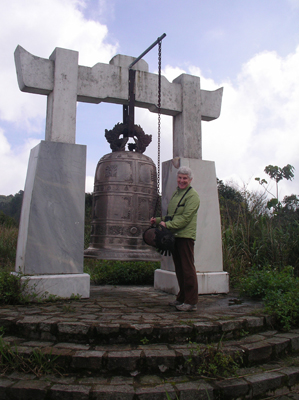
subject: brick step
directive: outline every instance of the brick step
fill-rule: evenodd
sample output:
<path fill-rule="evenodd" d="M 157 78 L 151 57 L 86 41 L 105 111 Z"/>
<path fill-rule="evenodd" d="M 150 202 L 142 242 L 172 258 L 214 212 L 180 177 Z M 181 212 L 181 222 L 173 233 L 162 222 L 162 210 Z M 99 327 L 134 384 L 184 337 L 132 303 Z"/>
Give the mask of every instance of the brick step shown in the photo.
<path fill-rule="evenodd" d="M 166 392 L 171 399 L 192 400 L 240 400 L 272 398 L 284 400 L 298 398 L 291 395 L 298 389 L 299 374 L 298 357 L 288 359 L 288 364 L 279 362 L 265 364 L 259 368 L 239 369 L 237 377 L 225 379 L 205 379 L 201 377 L 179 376 L 148 375 L 140 374 L 136 376 L 123 376 L 119 375 L 109 376 L 95 373 L 83 375 L 74 374 L 70 373 L 64 376 L 44 376 L 39 378 L 34 375 L 15 372 L 5 376 L 0 376 L 0 400 L 30 400 L 34 399 L 45 400 L 67 400 L 71 399 L 92 400 L 163 400 L 167 398 Z"/>
<path fill-rule="evenodd" d="M 57 361 L 66 368 L 62 376 L 43 376 L 39 378 L 32 374 L 27 375 L 17 372 L 0 376 L 0 400 L 52 399 L 75 400 L 119 399 L 146 400 L 166 399 L 166 390 L 172 399 L 205 399 L 209 400 L 262 398 L 274 394 L 286 393 L 299 382 L 298 360 L 295 353 L 299 351 L 299 329 L 284 334 L 273 330 L 273 320 L 265 314 L 262 304 L 248 299 L 240 301 L 235 293 L 199 297 L 198 310 L 193 313 L 183 313 L 167 305 L 174 297 L 155 290 L 151 287 L 92 287 L 90 299 L 0 307 L 0 326 L 4 327 L 4 340 L 15 345 L 20 353 L 30 355 L 34 349 L 41 349 L 46 354 L 59 355 Z M 198 347 L 207 349 L 208 343 L 221 343 L 223 351 L 231 355 L 242 354 L 244 367 L 237 376 L 226 380 L 206 379 L 197 375 Z M 190 341 L 198 344 L 189 345 Z"/>
<path fill-rule="evenodd" d="M 2 325 L 6 334 L 14 335 L 33 340 L 97 344 L 140 344 L 144 340 L 150 343 L 186 343 L 190 342 L 205 343 L 219 341 L 222 337 L 229 338 L 237 338 L 242 336 L 244 332 L 252 334 L 265 331 L 273 326 L 273 319 L 265 315 L 259 316 L 238 316 L 228 319 L 219 317 L 215 320 L 201 319 L 197 317 L 193 319 L 191 313 L 176 313 L 180 315 L 175 321 L 171 320 L 153 321 L 149 323 L 141 322 L 106 322 L 69 320 L 65 316 L 39 315 L 22 315 L 18 314 L 18 317 L 6 316 L 0 316 L 0 325 Z"/>
<path fill-rule="evenodd" d="M 45 354 L 59 355 L 58 362 L 66 370 L 72 372 L 92 371 L 110 374 L 121 374 L 126 375 L 143 373 L 150 374 L 155 373 L 178 374 L 195 373 L 200 362 L 200 352 L 206 349 L 208 345 L 194 343 L 184 344 L 152 344 L 96 345 L 72 343 L 28 341 L 22 338 L 5 336 L 4 340 L 18 350 L 19 354 L 30 355 L 34 349 L 40 349 Z M 238 340 L 221 341 L 221 348 L 225 354 L 229 354 L 234 358 L 242 357 L 244 367 L 248 367 L 271 361 L 295 353 L 299 351 L 299 329 L 286 333 L 282 333 L 275 331 L 267 331 L 263 333 L 247 336 Z M 215 347 L 220 344 L 215 343 Z"/>

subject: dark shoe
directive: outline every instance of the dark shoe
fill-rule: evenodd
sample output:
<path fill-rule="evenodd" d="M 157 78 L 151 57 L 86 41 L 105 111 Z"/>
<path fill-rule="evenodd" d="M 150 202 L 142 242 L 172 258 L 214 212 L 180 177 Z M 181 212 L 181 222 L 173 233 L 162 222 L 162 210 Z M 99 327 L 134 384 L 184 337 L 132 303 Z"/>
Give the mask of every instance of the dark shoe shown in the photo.
<path fill-rule="evenodd" d="M 177 304 L 176 309 L 180 311 L 195 311 L 197 310 L 197 306 L 196 304 L 194 305 L 187 304 L 183 303 L 184 304 L 178 305 Z"/>
<path fill-rule="evenodd" d="M 174 301 L 169 303 L 169 306 L 178 306 L 183 304 L 183 303 L 177 300 Z"/>

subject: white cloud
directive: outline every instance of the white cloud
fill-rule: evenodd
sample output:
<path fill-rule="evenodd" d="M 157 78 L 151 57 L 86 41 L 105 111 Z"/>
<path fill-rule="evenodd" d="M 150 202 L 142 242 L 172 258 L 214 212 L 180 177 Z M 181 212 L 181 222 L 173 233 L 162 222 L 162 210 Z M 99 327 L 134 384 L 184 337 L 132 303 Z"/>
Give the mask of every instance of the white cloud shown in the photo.
<path fill-rule="evenodd" d="M 172 82 L 173 80 L 179 76 L 184 73 L 186 73 L 186 71 L 178 67 L 173 67 L 169 65 L 167 65 L 161 72 L 162 75 L 166 77 L 168 81 Z"/>
<path fill-rule="evenodd" d="M 221 115 L 218 120 L 202 123 L 203 149 L 203 158 L 215 161 L 218 178 L 227 180 L 232 179 L 247 183 L 256 176 L 264 177 L 263 170 L 266 165 L 273 164 L 282 167 L 290 162 L 296 169 L 294 182 L 280 183 L 282 193 L 299 193 L 299 159 L 298 155 L 299 141 L 299 115 L 298 111 L 299 97 L 298 71 L 299 67 L 299 48 L 284 58 L 273 52 L 267 51 L 257 54 L 244 64 L 238 76 L 232 81 L 217 82 L 204 77 L 198 66 L 191 66 L 186 70 L 168 65 L 161 72 L 170 82 L 184 72 L 200 76 L 202 89 L 214 90 L 223 85 L 224 91 Z M 97 62 L 107 62 L 117 53 L 117 42 L 113 45 L 106 43 L 108 31 L 105 25 L 85 18 L 82 12 L 89 2 L 81 0 L 14 0 L 9 2 L 0 1 L 0 35 L 6 39 L 0 42 L 1 55 L 0 82 L 2 95 L 0 99 L 0 166 L 2 175 L 0 189 L 0 194 L 10 194 L 23 188 L 30 149 L 40 140 L 44 138 L 44 124 L 46 112 L 46 97 L 20 92 L 17 82 L 13 54 L 18 43 L 32 54 L 41 57 L 48 58 L 56 46 L 79 51 L 79 64 L 92 66 Z M 157 115 L 141 109 L 136 112 L 136 122 L 142 126 L 146 133 L 153 135 L 153 142 L 146 153 L 156 162 L 157 146 Z M 166 160 L 172 158 L 172 118 L 163 116 L 161 131 L 161 159 Z M 16 131 L 20 130 L 21 134 L 18 149 L 13 145 L 3 121 L 9 121 Z M 87 177 L 87 187 L 93 186 L 93 177 Z M 299 4 L 297 0 L 288 0 L 295 6 Z M 97 6 L 105 5 L 110 3 L 98 1 Z"/>
<path fill-rule="evenodd" d="M 218 120 L 203 124 L 203 150 L 204 158 L 215 160 L 218 177 L 224 179 L 237 179 L 246 183 L 253 181 L 255 176 L 264 176 L 263 170 L 265 166 L 271 164 L 282 167 L 289 163 L 299 171 L 299 159 L 298 155 L 299 141 L 299 115 L 298 111 L 299 95 L 298 71 L 299 67 L 299 46 L 295 52 L 284 58 L 273 52 L 265 52 L 258 54 L 245 64 L 237 78 L 237 84 L 233 86 L 232 82 L 224 82 L 219 86 L 224 86 L 224 91 L 221 115 Z M 299 193 L 299 179 L 295 174 L 295 180 L 291 182 L 281 182 L 280 186 L 282 194 Z"/>
<path fill-rule="evenodd" d="M 0 186 L 0 193 L 5 195 L 14 194 L 24 189 L 24 185 L 26 174 L 28 162 L 28 157 L 31 149 L 37 145 L 39 141 L 32 139 L 27 140 L 23 145 L 13 150 L 10 145 L 4 134 L 4 132 L 0 127 L 0 169 L 1 173 Z"/>
<path fill-rule="evenodd" d="M 106 26 L 94 21 L 85 19 L 82 12 L 86 5 L 86 1 L 72 0 L 14 0 L 0 3 L 0 36 L 5 39 L 1 41 L 0 46 L 1 55 L 0 78 L 1 91 L 0 102 L 0 166 L 2 174 L 0 189 L 0 194 L 9 194 L 23 189 L 30 150 L 39 140 L 44 139 L 44 132 L 46 109 L 46 96 L 23 93 L 18 88 L 14 59 L 15 48 L 20 45 L 33 55 L 44 58 L 48 58 L 56 47 L 60 47 L 79 51 L 79 64 L 91 66 L 98 62 L 108 62 L 116 54 L 117 44 L 113 45 L 105 42 L 108 32 Z M 19 145 L 16 149 L 10 142 L 10 131 L 4 130 L 4 122 L 9 122 L 12 129 L 19 132 Z"/>
<path fill-rule="evenodd" d="M 205 90 L 214 90 L 220 87 L 224 87 L 221 115 L 217 120 L 202 123 L 203 149 L 203 159 L 215 161 L 218 177 L 228 182 L 234 181 L 241 186 L 248 185 L 249 189 L 260 189 L 254 178 L 258 176 L 267 177 L 263 172 L 266 165 L 272 164 L 282 167 L 289 163 L 294 166 L 299 174 L 299 158 L 298 154 L 299 142 L 299 115 L 298 111 L 299 93 L 298 71 L 299 67 L 299 46 L 296 51 L 286 57 L 281 57 L 275 52 L 264 52 L 257 54 L 244 65 L 234 84 L 229 81 L 217 83 L 211 79 L 204 78 L 199 67 L 190 66 L 187 71 L 167 65 L 162 73 L 170 82 L 184 72 L 201 77 L 201 88 Z M 172 126 L 170 118 L 162 126 L 161 160 L 166 160 L 172 158 Z M 280 182 L 280 197 L 293 193 L 299 193 L 299 179 L 295 173 L 295 179 L 291 182 Z M 157 120 L 144 110 L 139 112 L 142 128 L 154 131 Z M 150 148 L 149 156 L 156 160 L 155 151 Z"/>
<path fill-rule="evenodd" d="M 205 90 L 214 90 L 220 87 L 224 87 L 221 115 L 217 120 L 202 123 L 203 147 L 203 159 L 215 161 L 218 177 L 228 182 L 234 181 L 241 186 L 248 185 L 249 189 L 260 189 L 254 177 L 267 177 L 263 172 L 266 165 L 272 164 L 282 167 L 289 163 L 294 166 L 299 174 L 299 158 L 298 154 L 299 142 L 299 115 L 298 111 L 299 97 L 299 83 L 297 79 L 299 64 L 299 46 L 296 51 L 284 58 L 273 52 L 264 52 L 256 55 L 244 65 L 234 84 L 228 81 L 218 83 L 204 77 L 198 67 L 190 66 L 187 71 L 167 65 L 162 73 L 170 82 L 182 73 L 188 73 L 201 77 L 201 88 Z M 142 126 L 146 133 L 153 134 L 153 141 L 146 152 L 156 163 L 157 157 L 157 115 L 150 113 L 146 110 L 137 109 L 136 116 L 136 122 Z M 162 117 L 161 146 L 161 161 L 172 159 L 172 117 Z M 293 193 L 299 193 L 299 179 L 295 173 L 295 179 L 291 182 L 280 182 L 280 197 Z"/>
<path fill-rule="evenodd" d="M 33 118 L 45 118 L 45 96 L 39 96 L 21 93 L 17 85 L 13 53 L 18 44 L 34 55 L 43 58 L 48 58 L 56 47 L 60 47 L 79 51 L 79 64 L 91 66 L 98 62 L 108 62 L 116 52 L 117 44 L 113 45 L 104 42 L 108 32 L 106 26 L 91 20 L 86 20 L 80 10 L 85 6 L 85 1 L 65 0 L 25 0 L 16 0 L 0 3 L 0 35 L 6 39 L 1 41 L 1 62 L 0 77 L 1 91 L 6 94 L 0 98 L 0 119 L 28 124 L 28 129 L 32 129 Z"/>

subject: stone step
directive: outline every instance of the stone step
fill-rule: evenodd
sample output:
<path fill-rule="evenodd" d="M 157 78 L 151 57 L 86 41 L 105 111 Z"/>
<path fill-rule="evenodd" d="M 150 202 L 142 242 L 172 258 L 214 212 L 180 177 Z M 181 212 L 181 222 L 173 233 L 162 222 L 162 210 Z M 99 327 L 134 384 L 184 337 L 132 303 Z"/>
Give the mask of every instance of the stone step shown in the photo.
<path fill-rule="evenodd" d="M 21 336 L 27 339 L 66 342 L 97 344 L 121 344 L 126 343 L 135 344 L 139 344 L 143 341 L 154 343 L 185 343 L 191 341 L 199 343 L 205 343 L 217 341 L 223 337 L 227 339 L 241 337 L 245 332 L 250 333 L 256 333 L 261 332 L 272 326 L 271 320 L 265 316 L 257 317 L 250 317 L 238 318 L 231 320 L 215 321 L 194 321 L 188 316 L 182 314 L 180 320 L 176 323 L 171 324 L 153 323 L 149 324 L 139 323 L 103 323 L 68 321 L 63 320 L 59 321 L 52 321 L 42 317 L 25 317 L 19 320 L 10 320 L 0 319 L 0 323 L 4 328 L 6 333 Z"/>
<path fill-rule="evenodd" d="M 0 311 L 0 325 L 4 330 L 4 341 L 15 345 L 20 353 L 30 355 L 34 349 L 40 349 L 46 354 L 60 356 L 56 359 L 65 369 L 62 376 L 45 375 L 38 378 L 33 374 L 15 372 L 0 376 L 0 400 L 52 399 L 75 400 L 118 399 L 147 400 L 166 399 L 166 391 L 172 399 L 205 399 L 209 400 L 262 398 L 274 394 L 286 393 L 299 382 L 298 360 L 295 353 L 299 351 L 299 330 L 283 333 L 273 330 L 273 320 L 265 314 L 261 303 L 249 300 L 240 301 L 233 292 L 227 295 L 199 296 L 198 311 L 193 313 L 182 313 L 167 305 L 174 297 L 155 290 L 151 287 L 104 287 L 91 287 L 91 298 L 85 300 L 10 306 L 1 306 Z M 211 342 L 222 346 L 223 351 L 231 355 L 241 354 L 244 361 L 244 368 L 238 372 L 238 376 L 227 379 L 207 379 L 197 374 L 198 348 L 207 349 Z"/>
<path fill-rule="evenodd" d="M 199 296 L 198 308 L 197 312 L 178 312 L 175 308 L 168 305 L 169 301 L 173 300 L 174 296 L 157 291 L 150 287 L 119 287 L 103 286 L 99 287 L 91 287 L 91 298 L 78 301 L 61 301 L 23 305 L 0 306 L 0 326 L 3 326 L 6 334 L 21 336 L 31 340 L 39 340 L 96 344 L 118 344 L 123 343 L 140 344 L 143 339 L 153 343 L 185 343 L 192 341 L 204 343 L 221 340 L 222 335 L 226 338 L 236 338 L 241 336 L 244 332 L 255 333 L 269 329 L 273 323 L 273 319 L 268 317 L 264 312 L 262 303 L 249 300 L 239 300 L 233 292 L 227 295 L 207 295 Z"/>
<path fill-rule="evenodd" d="M 112 345 L 83 344 L 73 343 L 30 341 L 17 337 L 5 336 L 3 340 L 8 343 L 22 355 L 30 355 L 34 350 L 39 349 L 45 354 L 58 356 L 58 362 L 65 370 L 70 372 L 95 371 L 112 375 L 116 374 L 131 375 L 143 373 L 150 374 L 162 373 L 173 374 L 179 374 L 194 373 L 197 369 L 201 359 L 199 354 L 212 346 L 190 342 L 189 344 L 142 344 L 136 345 L 132 344 Z M 299 351 L 299 329 L 286 333 L 275 331 L 267 331 L 263 333 L 247 336 L 237 340 L 222 341 L 213 345 L 215 347 L 219 346 L 224 353 L 230 355 L 235 359 L 241 358 L 244 366 L 249 367 L 294 354 Z"/>
<path fill-rule="evenodd" d="M 109 376 L 94 373 L 85 375 L 69 374 L 62 376 L 44 376 L 39 378 L 34 375 L 15 372 L 11 374 L 0 377 L 0 400 L 31 400 L 35 399 L 44 400 L 149 400 L 163 400 L 168 398 L 186 400 L 240 400 L 272 398 L 284 400 L 298 398 L 291 395 L 297 393 L 299 377 L 299 358 L 293 357 L 287 365 L 280 362 L 264 364 L 261 368 L 240 369 L 236 377 L 224 379 L 203 379 L 202 377 L 153 375 L 123 376 L 119 375 Z"/>
<path fill-rule="evenodd" d="M 20 336 L 32 340 L 37 340 L 97 344 L 139 344 L 143 341 L 151 343 L 186 343 L 190 342 L 205 343 L 218 341 L 222 338 L 228 339 L 241 337 L 244 333 L 257 333 L 273 327 L 273 319 L 265 315 L 254 316 L 250 315 L 229 315 L 229 317 L 216 315 L 210 318 L 199 317 L 190 313 L 181 313 L 171 314 L 169 320 L 165 314 L 156 315 L 156 319 L 147 320 L 145 315 L 130 314 L 128 319 L 112 316 L 106 313 L 98 314 L 96 320 L 94 315 L 81 314 L 82 319 L 71 315 L 46 313 L 39 315 L 30 314 L 27 307 L 27 313 L 20 312 L 16 315 L 9 309 L 6 315 L 6 309 L 0 310 L 0 324 L 7 334 Z"/>

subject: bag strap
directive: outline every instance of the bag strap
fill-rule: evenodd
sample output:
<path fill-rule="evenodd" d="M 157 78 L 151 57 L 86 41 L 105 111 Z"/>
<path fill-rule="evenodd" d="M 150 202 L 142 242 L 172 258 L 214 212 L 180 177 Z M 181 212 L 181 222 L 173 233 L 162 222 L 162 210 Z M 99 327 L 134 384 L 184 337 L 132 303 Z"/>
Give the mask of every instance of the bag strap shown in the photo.
<path fill-rule="evenodd" d="M 172 217 L 173 218 L 175 214 L 183 199 L 192 187 L 190 185 L 188 189 L 186 192 L 185 192 L 179 201 L 173 214 Z"/>

